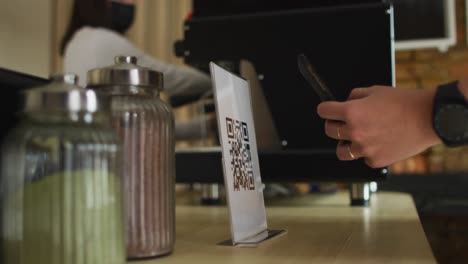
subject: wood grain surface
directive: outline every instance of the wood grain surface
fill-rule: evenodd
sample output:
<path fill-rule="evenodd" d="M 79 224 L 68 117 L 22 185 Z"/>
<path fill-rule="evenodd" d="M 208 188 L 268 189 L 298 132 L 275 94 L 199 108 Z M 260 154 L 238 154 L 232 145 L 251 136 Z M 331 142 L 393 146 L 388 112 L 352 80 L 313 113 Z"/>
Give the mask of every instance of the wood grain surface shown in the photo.
<path fill-rule="evenodd" d="M 208 207 L 184 205 L 177 205 L 176 244 L 175 250 L 170 256 L 138 262 L 144 264 L 185 263 L 219 263 L 223 264 L 234 263 L 370 263 L 436 263 L 418 217 L 412 198 L 407 194 L 382 192 L 373 195 L 370 208 L 350 207 L 348 194 L 344 192 L 330 195 L 308 196 L 267 207 L 269 229 L 287 229 L 287 234 L 263 243 L 255 248 L 245 248 L 225 246 L 220 246 L 216 244 L 231 237 L 227 207 Z"/>

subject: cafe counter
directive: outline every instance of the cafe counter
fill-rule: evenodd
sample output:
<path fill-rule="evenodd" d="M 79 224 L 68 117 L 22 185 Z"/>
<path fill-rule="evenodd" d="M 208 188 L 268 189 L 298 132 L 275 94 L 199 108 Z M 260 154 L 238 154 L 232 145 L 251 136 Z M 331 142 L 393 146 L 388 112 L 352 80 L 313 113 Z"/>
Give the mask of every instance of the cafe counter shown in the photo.
<path fill-rule="evenodd" d="M 180 197 L 176 210 L 176 244 L 174 252 L 168 256 L 136 262 L 143 264 L 202 263 L 206 264 L 215 263 L 343 263 L 436 263 L 425 235 L 411 196 L 403 193 L 381 192 L 373 194 L 370 207 L 349 207 L 349 195 L 346 191 L 332 194 L 310 195 L 267 204 L 268 225 L 270 229 L 286 229 L 287 233 L 266 241 L 254 248 L 218 245 L 230 237 L 230 226 L 227 206 L 197 206 L 179 202 L 184 199 Z"/>

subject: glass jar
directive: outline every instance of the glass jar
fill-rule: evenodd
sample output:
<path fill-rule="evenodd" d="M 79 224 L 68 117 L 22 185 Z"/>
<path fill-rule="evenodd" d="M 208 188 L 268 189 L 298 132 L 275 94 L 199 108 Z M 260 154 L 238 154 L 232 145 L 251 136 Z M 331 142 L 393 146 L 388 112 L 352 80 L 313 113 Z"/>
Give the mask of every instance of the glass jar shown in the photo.
<path fill-rule="evenodd" d="M 0 234 L 1 238 L 0 256 L 2 264 L 75 264 L 79 263 L 96 264 L 125 264 L 120 168 L 121 151 L 118 138 L 111 126 L 108 103 L 94 92 L 76 86 L 77 76 L 68 74 L 54 77 L 51 84 L 42 87 L 25 90 L 25 106 L 20 124 L 7 135 L 2 148 L 0 186 Z"/>
<path fill-rule="evenodd" d="M 126 223 L 127 257 L 131 259 L 151 257 L 172 253 L 175 237 L 175 204 L 174 200 L 175 186 L 175 159 L 174 118 L 169 106 L 158 97 L 163 88 L 163 74 L 145 67 L 137 66 L 137 58 L 129 56 L 117 56 L 115 60 L 115 65 L 103 68 L 88 71 L 88 87 L 112 97 L 111 105 L 113 124 L 123 142 L 124 162 L 124 196 L 126 207 Z"/>

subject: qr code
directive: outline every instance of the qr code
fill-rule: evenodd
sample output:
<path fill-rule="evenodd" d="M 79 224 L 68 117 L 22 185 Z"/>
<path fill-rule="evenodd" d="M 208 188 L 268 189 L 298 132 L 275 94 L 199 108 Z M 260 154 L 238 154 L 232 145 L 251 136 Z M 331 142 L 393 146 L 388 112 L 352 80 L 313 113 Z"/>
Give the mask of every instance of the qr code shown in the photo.
<path fill-rule="evenodd" d="M 247 123 L 230 118 L 226 118 L 226 122 L 228 141 L 230 148 L 229 152 L 231 161 L 231 169 L 233 177 L 233 183 L 234 191 L 249 190 L 253 190 L 255 189 L 251 154 L 248 129 Z"/>

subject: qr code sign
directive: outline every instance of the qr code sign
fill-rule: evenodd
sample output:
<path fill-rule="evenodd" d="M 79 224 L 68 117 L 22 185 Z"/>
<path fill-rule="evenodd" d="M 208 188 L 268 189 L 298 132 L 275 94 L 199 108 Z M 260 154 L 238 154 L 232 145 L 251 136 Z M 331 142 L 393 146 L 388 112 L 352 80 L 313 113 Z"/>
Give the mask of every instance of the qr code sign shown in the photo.
<path fill-rule="evenodd" d="M 229 152 L 231 160 L 231 168 L 233 179 L 234 191 L 249 190 L 255 190 L 254 181 L 253 170 L 249 138 L 248 127 L 246 123 L 230 118 L 226 118 L 226 122 L 228 141 L 230 148 Z"/>

